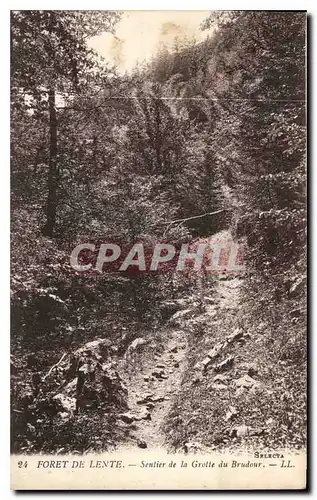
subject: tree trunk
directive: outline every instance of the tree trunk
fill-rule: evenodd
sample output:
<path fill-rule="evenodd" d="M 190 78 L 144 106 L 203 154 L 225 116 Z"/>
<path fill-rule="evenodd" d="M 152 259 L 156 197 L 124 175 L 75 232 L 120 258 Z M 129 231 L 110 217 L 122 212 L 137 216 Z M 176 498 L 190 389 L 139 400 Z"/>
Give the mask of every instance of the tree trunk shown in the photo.
<path fill-rule="evenodd" d="M 58 170 L 57 169 L 57 118 L 55 102 L 56 98 L 55 91 L 52 87 L 49 91 L 48 103 L 49 107 L 49 117 L 50 139 L 49 171 L 48 174 L 48 194 L 46 212 L 46 223 L 43 229 L 43 235 L 51 237 L 53 236 L 56 221 L 57 201 Z"/>

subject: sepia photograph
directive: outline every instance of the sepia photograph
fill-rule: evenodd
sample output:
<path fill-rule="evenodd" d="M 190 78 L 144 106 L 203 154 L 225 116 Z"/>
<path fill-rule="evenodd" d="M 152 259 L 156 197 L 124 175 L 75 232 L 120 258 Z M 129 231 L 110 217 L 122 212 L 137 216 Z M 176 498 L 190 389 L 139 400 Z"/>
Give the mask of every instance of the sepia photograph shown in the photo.
<path fill-rule="evenodd" d="M 307 11 L 234 10 L 218 11 L 12 10 L 10 15 L 11 263 L 11 488 L 16 489 L 304 489 L 306 485 L 307 375 L 306 252 L 307 248 L 306 103 Z"/>

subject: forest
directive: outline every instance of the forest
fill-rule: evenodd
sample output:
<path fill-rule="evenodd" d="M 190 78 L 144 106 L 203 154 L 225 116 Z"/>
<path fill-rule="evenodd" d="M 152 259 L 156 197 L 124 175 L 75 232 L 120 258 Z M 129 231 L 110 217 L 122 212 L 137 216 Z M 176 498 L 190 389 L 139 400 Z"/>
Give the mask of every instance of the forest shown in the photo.
<path fill-rule="evenodd" d="M 115 33 L 124 12 L 106 11 L 11 11 L 11 453 L 62 453 L 112 450 L 130 444 L 143 448 L 163 444 L 173 450 L 188 449 L 194 441 L 206 449 L 241 446 L 241 439 L 249 446 L 303 449 L 306 440 L 306 12 L 247 11 L 211 12 L 199 28 L 209 35 L 203 40 L 175 38 L 173 48 L 161 47 L 150 61 L 138 64 L 131 72 L 122 73 L 89 46 L 88 40 L 101 33 Z M 150 247 L 162 241 L 176 246 L 204 240 L 224 232 L 242 245 L 245 270 L 242 276 L 204 276 L 196 272 L 134 273 L 79 273 L 69 263 L 71 251 L 81 242 L 109 242 L 130 248 L 139 241 Z M 221 363 L 213 374 L 208 360 L 200 372 L 196 363 L 233 331 L 229 341 L 230 361 Z M 135 414 L 132 402 L 141 381 L 153 385 L 151 395 L 143 392 L 144 414 Z M 170 382 L 176 389 L 162 402 L 153 388 L 158 379 L 161 389 Z M 160 360 L 164 363 L 146 379 L 146 371 Z M 167 375 L 167 345 L 172 364 Z"/>

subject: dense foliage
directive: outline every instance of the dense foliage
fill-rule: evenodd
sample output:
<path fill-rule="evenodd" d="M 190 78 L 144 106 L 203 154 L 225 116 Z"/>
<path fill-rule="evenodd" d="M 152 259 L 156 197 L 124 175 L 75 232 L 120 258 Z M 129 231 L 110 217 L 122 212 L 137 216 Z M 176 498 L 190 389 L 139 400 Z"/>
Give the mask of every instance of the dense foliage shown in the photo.
<path fill-rule="evenodd" d="M 241 12 L 212 14 L 201 27 L 212 34 L 201 44 L 178 41 L 172 51 L 161 50 L 151 62 L 130 75 L 120 75 L 89 49 L 86 42 L 91 36 L 114 29 L 120 15 L 113 12 L 21 11 L 12 13 L 11 136 L 12 200 L 12 341 L 15 370 L 13 407 L 19 412 L 23 406 L 23 390 L 31 391 L 34 371 L 43 374 L 65 351 L 70 352 L 84 342 L 103 336 L 110 337 L 121 353 L 140 331 L 157 326 L 164 320 L 164 301 L 196 286 L 194 282 L 170 275 L 81 275 L 69 269 L 69 254 L 80 241 L 110 241 L 129 246 L 141 240 L 151 244 L 162 240 L 177 244 L 208 235 L 226 227 L 246 242 L 246 301 L 255 317 L 265 319 L 273 330 L 274 355 L 297 365 L 293 378 L 304 377 L 302 365 L 306 356 L 304 330 L 306 216 L 305 195 L 305 17 L 303 13 L 271 12 Z M 33 447 L 24 421 L 17 432 L 15 450 L 41 450 L 41 443 Z M 221 216 L 190 217 L 223 209 Z M 169 225 L 170 221 L 183 218 L 188 222 Z M 36 356 L 30 366 L 26 355 Z"/>

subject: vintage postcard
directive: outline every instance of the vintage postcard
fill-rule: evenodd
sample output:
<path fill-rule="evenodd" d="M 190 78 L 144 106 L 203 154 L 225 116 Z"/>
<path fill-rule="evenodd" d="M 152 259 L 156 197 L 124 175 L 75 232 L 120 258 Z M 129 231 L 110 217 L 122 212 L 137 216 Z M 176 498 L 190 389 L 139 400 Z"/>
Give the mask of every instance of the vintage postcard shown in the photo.
<path fill-rule="evenodd" d="M 306 33 L 307 16 L 305 11 L 136 11 L 15 10 L 11 12 L 11 444 L 11 488 L 17 490 L 189 490 L 306 489 Z"/>

